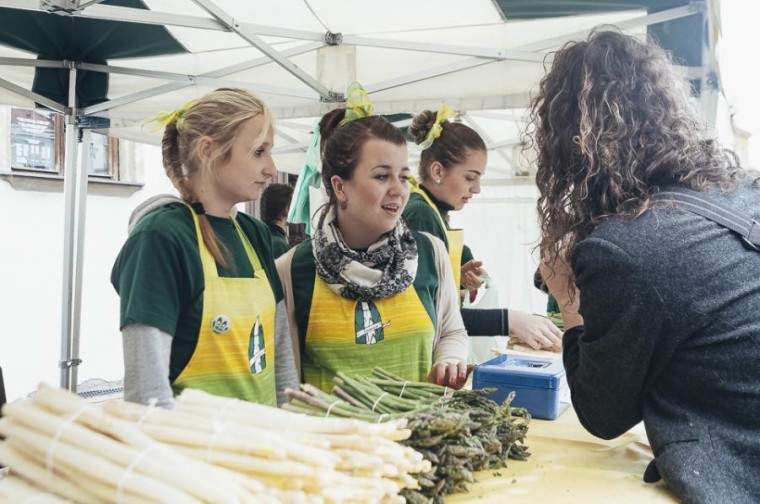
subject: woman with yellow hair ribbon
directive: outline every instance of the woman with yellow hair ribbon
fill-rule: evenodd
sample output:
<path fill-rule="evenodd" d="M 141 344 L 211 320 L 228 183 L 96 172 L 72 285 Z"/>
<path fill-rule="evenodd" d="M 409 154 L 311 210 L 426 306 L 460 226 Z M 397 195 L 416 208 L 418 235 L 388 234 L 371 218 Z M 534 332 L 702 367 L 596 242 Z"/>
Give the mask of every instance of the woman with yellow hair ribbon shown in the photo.
<path fill-rule="evenodd" d="M 240 89 L 218 89 L 172 112 L 158 114 L 148 121 L 164 128 L 162 144 L 164 169 L 181 197 L 160 195 L 140 205 L 132 215 L 129 235 L 113 266 L 111 281 L 121 299 L 121 322 L 125 367 L 125 400 L 146 403 L 156 399 L 159 406 L 171 407 L 173 395 L 188 387 L 226 396 L 272 405 L 285 401 L 284 388 L 298 386 L 281 286 L 275 269 L 271 233 L 263 223 L 234 209 L 236 204 L 258 198 L 267 182 L 276 174 L 272 157 L 273 123 L 268 107 L 250 92 Z"/>
<path fill-rule="evenodd" d="M 443 103 L 437 113 L 429 110 L 423 111 L 414 117 L 410 130 L 416 142 L 422 150 L 419 167 L 420 184 L 414 184 L 409 202 L 404 210 L 403 217 L 412 229 L 429 232 L 446 243 L 456 282 L 468 296 L 470 291 L 479 288 L 485 277 L 482 262 L 474 259 L 470 250 L 464 244 L 463 230 L 450 228 L 448 221 L 448 212 L 462 209 L 480 190 L 480 179 L 486 173 L 487 151 L 485 143 L 476 131 L 464 124 L 453 121 L 457 113 Z M 486 336 L 510 335 L 536 349 L 540 348 L 557 350 L 561 348 L 561 333 L 548 319 L 523 312 L 503 309 L 472 310 L 466 308 L 461 311 L 469 335 Z"/>
<path fill-rule="evenodd" d="M 433 236 L 410 230 L 400 217 L 409 196 L 409 171 L 406 139 L 400 130 L 383 117 L 372 115 L 373 108 L 365 92 L 356 84 L 350 89 L 348 106 L 325 113 L 319 124 L 322 140 L 322 181 L 329 197 L 312 238 L 277 259 L 277 266 L 286 296 L 293 340 L 304 381 L 325 390 L 332 390 L 333 378 L 338 372 L 366 374 L 379 365 L 410 381 L 428 380 L 454 387 L 462 387 L 467 377 L 467 339 L 457 302 L 457 292 L 444 244 Z"/>

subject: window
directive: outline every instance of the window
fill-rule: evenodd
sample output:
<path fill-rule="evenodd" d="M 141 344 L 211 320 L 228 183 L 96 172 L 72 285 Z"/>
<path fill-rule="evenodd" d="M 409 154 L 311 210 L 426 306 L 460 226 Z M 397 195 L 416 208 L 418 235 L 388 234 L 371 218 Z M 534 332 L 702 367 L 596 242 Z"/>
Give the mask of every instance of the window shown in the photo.
<path fill-rule="evenodd" d="M 59 175 L 63 174 L 65 163 L 65 133 L 63 117 L 55 112 L 39 110 L 11 108 L 10 161 L 11 169 L 15 171 L 27 171 Z M 91 132 L 88 171 L 88 176 L 103 179 L 120 180 L 119 171 L 119 144 L 118 140 L 99 133 Z M 78 158 L 80 163 L 86 162 L 82 158 L 82 143 L 78 142 Z"/>
<path fill-rule="evenodd" d="M 11 168 L 15 170 L 30 170 L 57 173 L 61 171 L 58 164 L 60 157 L 58 153 L 60 148 L 57 141 L 62 131 L 61 117 L 53 112 L 21 109 L 13 108 L 11 112 Z"/>
<path fill-rule="evenodd" d="M 49 192 L 62 191 L 64 186 L 66 125 L 63 115 L 50 110 L 19 108 L 8 105 L 0 105 L 0 181 L 10 184 L 16 190 Z M 80 141 L 78 145 L 78 162 L 88 168 L 88 192 L 103 195 L 128 195 L 143 188 L 144 175 L 142 165 L 136 161 L 138 151 L 134 142 L 108 136 L 103 129 L 80 130 Z M 89 160 L 82 160 L 82 139 L 86 136 L 90 138 Z M 89 121 L 94 126 L 97 121 Z M 90 135 L 83 134 L 88 130 Z"/>
<path fill-rule="evenodd" d="M 88 176 L 111 178 L 118 180 L 118 140 L 99 133 L 92 132 L 90 135 L 90 146 L 88 170 Z M 78 158 L 82 163 L 86 161 L 82 157 L 82 143 L 79 143 Z"/>

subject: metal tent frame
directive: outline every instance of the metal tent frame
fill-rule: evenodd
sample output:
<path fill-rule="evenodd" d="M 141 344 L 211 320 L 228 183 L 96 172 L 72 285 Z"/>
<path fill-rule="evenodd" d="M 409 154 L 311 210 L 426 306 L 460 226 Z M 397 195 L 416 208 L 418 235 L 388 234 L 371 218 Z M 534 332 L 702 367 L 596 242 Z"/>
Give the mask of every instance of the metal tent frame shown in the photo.
<path fill-rule="evenodd" d="M 289 107 L 273 108 L 274 116 L 281 119 L 318 116 L 334 104 L 344 101 L 344 94 L 334 89 L 319 67 L 315 76 L 291 61 L 297 56 L 322 51 L 334 58 L 321 61 L 322 67 L 335 66 L 341 54 L 338 49 L 352 46 L 373 49 L 390 49 L 432 54 L 455 55 L 463 58 L 454 62 L 410 72 L 384 80 L 363 83 L 370 94 L 377 94 L 376 108 L 384 112 L 410 112 L 408 99 L 386 98 L 383 92 L 505 61 L 540 63 L 551 61 L 546 51 L 586 35 L 588 30 L 581 30 L 510 48 L 489 46 L 451 45 L 383 37 L 293 29 L 242 22 L 212 0 L 188 0 L 188 4 L 199 6 L 208 17 L 105 5 L 99 0 L 5 0 L 0 6 L 63 16 L 192 29 L 201 32 L 222 32 L 235 35 L 246 45 L 259 51 L 263 56 L 195 75 L 75 61 L 34 60 L 27 58 L 0 58 L 0 66 L 68 69 L 69 75 L 68 103 L 59 103 L 0 77 L 0 87 L 64 115 L 66 124 L 64 190 L 65 203 L 63 305 L 60 360 L 61 386 L 75 391 L 79 358 L 79 326 L 83 259 L 84 219 L 86 208 L 87 169 L 78 166 L 76 145 L 80 118 L 88 116 L 104 116 L 127 125 L 134 124 L 145 117 L 130 111 L 122 112 L 118 108 L 154 97 L 164 96 L 195 86 L 217 87 L 235 85 L 261 93 L 296 98 L 300 101 Z M 616 23 L 621 30 L 635 30 L 651 25 L 703 13 L 706 25 L 702 66 L 687 69 L 689 75 L 702 81 L 701 105 L 707 119 L 714 123 L 718 92 L 714 82 L 718 71 L 715 57 L 717 0 L 694 1 L 656 13 L 635 16 Z M 520 119 L 488 109 L 522 108 L 528 104 L 527 90 L 522 93 L 479 97 L 470 101 L 466 96 L 457 96 L 448 104 L 463 111 L 464 120 L 482 134 L 489 148 L 510 164 L 514 164 L 507 152 L 519 143 L 519 139 L 495 140 L 477 124 L 480 118 Z M 79 109 L 76 100 L 76 76 L 80 70 L 135 76 L 165 82 Z M 227 76 L 273 63 L 293 78 L 298 85 L 291 87 L 233 80 Z M 279 152 L 305 151 L 307 144 L 294 135 L 278 134 L 287 144 Z M 265 41 L 264 37 L 274 37 L 292 42 L 285 50 Z M 413 103 L 429 104 L 424 95 Z M 331 52 L 325 48 L 337 48 Z"/>

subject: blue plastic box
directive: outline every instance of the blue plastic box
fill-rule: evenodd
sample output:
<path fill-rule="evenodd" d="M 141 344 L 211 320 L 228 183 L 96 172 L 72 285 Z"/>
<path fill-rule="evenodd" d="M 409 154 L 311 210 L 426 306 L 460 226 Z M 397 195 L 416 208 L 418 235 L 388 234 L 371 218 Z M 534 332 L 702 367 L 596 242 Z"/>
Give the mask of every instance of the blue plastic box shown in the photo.
<path fill-rule="evenodd" d="M 511 391 L 517 392 L 511 406 L 526 408 L 532 417 L 551 420 L 556 419 L 570 404 L 570 396 L 563 365 L 560 359 L 505 354 L 487 361 L 474 369 L 473 380 L 473 389 L 493 387 L 498 389 L 487 397 L 501 404 Z"/>

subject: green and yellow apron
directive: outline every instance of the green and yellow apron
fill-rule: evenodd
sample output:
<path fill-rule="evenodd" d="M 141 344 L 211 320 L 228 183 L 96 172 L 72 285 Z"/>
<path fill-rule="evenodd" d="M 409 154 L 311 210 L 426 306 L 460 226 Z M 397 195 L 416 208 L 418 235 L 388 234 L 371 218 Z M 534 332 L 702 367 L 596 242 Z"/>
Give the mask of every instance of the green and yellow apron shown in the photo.
<path fill-rule="evenodd" d="M 413 193 L 421 195 L 425 201 L 435 212 L 438 216 L 445 231 L 448 243 L 448 252 L 455 280 L 455 285 L 459 288 L 461 285 L 461 263 L 464 244 L 464 234 L 462 229 L 450 229 L 440 213 L 437 207 L 426 192 L 413 184 L 410 190 Z"/>
<path fill-rule="evenodd" d="M 425 381 L 432 365 L 432 351 L 435 334 L 434 324 L 412 285 L 402 292 L 388 298 L 365 302 L 348 299 L 333 293 L 324 281 L 316 275 L 302 359 L 302 366 L 304 381 L 329 392 L 334 384 L 332 380 L 338 371 L 350 374 L 370 374 L 374 367 L 382 367 L 410 381 Z"/>
<path fill-rule="evenodd" d="M 232 220 L 241 239 L 254 271 L 253 278 L 228 278 L 219 276 L 214 258 L 204 244 L 197 215 L 192 211 L 204 275 L 203 313 L 197 344 L 191 359 L 172 385 L 176 395 L 182 388 L 197 388 L 213 394 L 231 397 L 276 406 L 274 348 L 276 302 L 269 280 L 253 247 L 234 218 Z"/>

